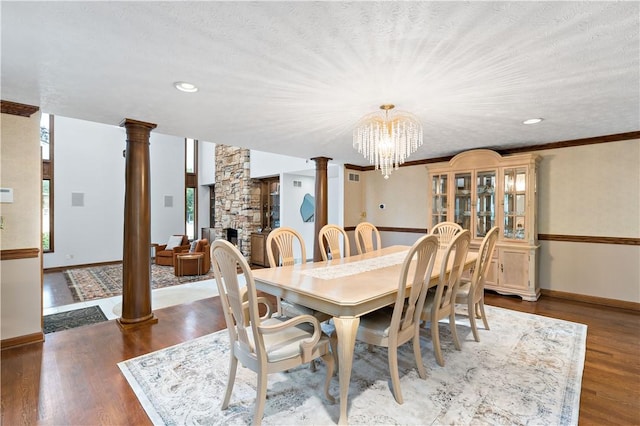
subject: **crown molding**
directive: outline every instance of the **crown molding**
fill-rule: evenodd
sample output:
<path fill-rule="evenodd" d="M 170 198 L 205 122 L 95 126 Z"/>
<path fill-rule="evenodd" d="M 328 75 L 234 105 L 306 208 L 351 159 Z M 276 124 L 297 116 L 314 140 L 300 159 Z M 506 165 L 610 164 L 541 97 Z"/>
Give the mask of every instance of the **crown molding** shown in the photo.
<path fill-rule="evenodd" d="M 20 116 L 28 118 L 39 110 L 39 107 L 25 104 L 18 103 L 10 101 L 0 100 L 1 113 Z"/>

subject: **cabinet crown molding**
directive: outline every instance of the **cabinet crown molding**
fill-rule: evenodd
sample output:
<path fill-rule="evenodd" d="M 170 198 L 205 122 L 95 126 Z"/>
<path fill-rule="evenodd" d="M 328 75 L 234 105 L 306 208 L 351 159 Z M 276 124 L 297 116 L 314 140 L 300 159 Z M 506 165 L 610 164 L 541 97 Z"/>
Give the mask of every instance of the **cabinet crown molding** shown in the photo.
<path fill-rule="evenodd" d="M 446 164 L 453 169 L 466 168 L 475 168 L 481 163 L 482 167 L 497 166 L 508 166 L 512 164 L 535 163 L 540 161 L 541 157 L 537 154 L 528 153 L 522 154 L 502 155 L 495 151 L 487 149 L 477 149 L 463 152 L 455 156 Z"/>

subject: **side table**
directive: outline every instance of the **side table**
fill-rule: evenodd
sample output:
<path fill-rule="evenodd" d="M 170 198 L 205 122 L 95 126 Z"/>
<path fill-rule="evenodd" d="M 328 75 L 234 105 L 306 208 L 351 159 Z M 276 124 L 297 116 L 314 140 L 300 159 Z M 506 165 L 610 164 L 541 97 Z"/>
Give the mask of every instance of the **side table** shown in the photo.
<path fill-rule="evenodd" d="M 155 263 L 155 260 L 157 248 L 161 244 L 155 243 L 151 243 L 150 245 L 151 259 L 151 263 Z"/>
<path fill-rule="evenodd" d="M 202 263 L 204 259 L 204 253 L 181 253 L 176 255 L 176 271 L 178 276 L 178 280 L 180 283 L 180 279 L 183 275 L 184 263 L 186 261 L 196 261 L 197 263 L 196 276 L 200 276 L 200 271 L 202 267 Z"/>

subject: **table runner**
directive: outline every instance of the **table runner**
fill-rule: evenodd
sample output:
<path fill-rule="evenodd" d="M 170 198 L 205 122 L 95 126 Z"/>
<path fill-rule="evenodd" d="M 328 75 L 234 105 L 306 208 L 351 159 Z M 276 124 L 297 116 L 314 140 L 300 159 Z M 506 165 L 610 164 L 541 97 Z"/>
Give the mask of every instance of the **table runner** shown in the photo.
<path fill-rule="evenodd" d="M 325 280 L 340 278 L 353 275 L 360 273 L 396 265 L 401 264 L 407 255 L 408 250 L 402 251 L 383 256 L 354 262 L 311 269 L 301 271 L 300 273 L 312 277 Z"/>

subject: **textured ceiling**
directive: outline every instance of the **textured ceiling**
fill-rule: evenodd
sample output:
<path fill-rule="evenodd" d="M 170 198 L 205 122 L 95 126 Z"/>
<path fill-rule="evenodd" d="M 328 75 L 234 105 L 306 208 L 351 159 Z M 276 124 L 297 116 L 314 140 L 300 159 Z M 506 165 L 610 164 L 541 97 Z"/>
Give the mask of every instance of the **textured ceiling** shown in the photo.
<path fill-rule="evenodd" d="M 507 148 L 640 130 L 640 2 L 14 2 L 2 1 L 1 99 L 40 106 L 44 112 L 116 125 L 125 117 L 158 124 L 157 132 L 307 158 L 325 155 L 340 163 L 367 165 L 367 161 L 352 148 L 352 128 L 361 116 L 377 109 L 380 104 L 392 103 L 419 116 L 423 123 L 425 145 L 408 160 L 445 156 L 474 147 Z M 195 94 L 180 93 L 171 84 L 176 81 L 189 81 L 201 89 Z M 544 117 L 542 124 L 524 127 L 522 119 Z"/>

